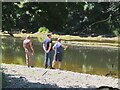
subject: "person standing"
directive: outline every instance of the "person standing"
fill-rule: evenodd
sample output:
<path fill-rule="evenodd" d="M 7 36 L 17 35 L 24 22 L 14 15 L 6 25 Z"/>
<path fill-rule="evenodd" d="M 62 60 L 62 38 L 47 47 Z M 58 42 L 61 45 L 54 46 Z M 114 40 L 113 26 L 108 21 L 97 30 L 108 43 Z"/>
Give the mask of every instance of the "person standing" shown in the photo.
<path fill-rule="evenodd" d="M 54 59 L 52 63 L 52 67 L 53 69 L 57 60 L 58 62 L 58 69 L 60 69 L 62 60 L 62 49 L 63 47 L 65 51 L 67 47 L 68 46 L 66 46 L 61 43 L 61 39 L 59 37 L 57 41 L 58 41 L 58 42 L 54 44 L 53 49 L 54 51 L 55 49 L 54 58 Z"/>
<path fill-rule="evenodd" d="M 28 35 L 24 41 L 23 42 L 23 47 L 25 51 L 26 61 L 26 65 L 29 67 L 34 67 L 34 62 L 33 58 L 34 54 L 34 50 L 33 47 L 32 42 L 29 35 Z"/>
<path fill-rule="evenodd" d="M 45 52 L 45 59 L 44 64 L 45 62 L 45 68 L 49 67 L 48 66 L 48 59 L 49 61 L 50 69 L 52 69 L 52 38 L 51 34 L 48 34 L 46 39 L 44 40 L 43 44 L 43 48 Z"/>

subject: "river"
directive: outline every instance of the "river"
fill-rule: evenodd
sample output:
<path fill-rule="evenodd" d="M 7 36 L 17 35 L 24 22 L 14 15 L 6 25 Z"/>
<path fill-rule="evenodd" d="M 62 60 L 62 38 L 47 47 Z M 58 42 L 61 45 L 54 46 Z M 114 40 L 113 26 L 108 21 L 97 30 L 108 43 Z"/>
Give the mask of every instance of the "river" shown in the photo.
<path fill-rule="evenodd" d="M 63 58 L 62 65 L 61 69 L 63 70 L 67 70 L 75 72 L 85 73 L 101 75 L 110 75 L 108 74 L 114 75 L 114 74 L 117 75 L 118 73 L 118 49 L 112 48 L 108 48 L 92 47 L 78 46 L 72 45 L 68 45 L 68 46 L 67 50 L 63 50 Z M 24 50 L 22 46 L 22 43 L 25 38 L 19 38 L 7 37 L 3 37 L 2 40 L 1 49 L 2 47 L 2 61 L 3 63 L 12 64 L 16 64 L 25 65 L 25 54 Z M 35 65 L 37 67 L 44 67 L 44 52 L 42 48 L 42 43 L 44 39 L 42 38 L 31 38 L 32 40 L 35 53 L 34 55 Z M 54 50 L 53 53 L 54 55 Z M 56 66 L 57 68 L 57 63 Z M 113 74 L 111 74 L 112 72 Z"/>

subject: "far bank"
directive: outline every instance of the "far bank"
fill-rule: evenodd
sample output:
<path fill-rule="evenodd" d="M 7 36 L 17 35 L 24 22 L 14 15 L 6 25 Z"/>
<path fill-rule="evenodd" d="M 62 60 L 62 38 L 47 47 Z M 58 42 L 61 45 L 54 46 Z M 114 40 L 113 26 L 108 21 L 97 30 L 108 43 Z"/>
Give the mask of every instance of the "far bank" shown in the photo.
<path fill-rule="evenodd" d="M 117 48 L 120 46 L 119 42 L 120 43 L 119 37 L 104 37 L 100 36 L 94 37 L 90 36 L 86 37 L 82 36 L 84 37 L 79 36 L 65 35 L 52 34 L 52 38 L 55 40 L 60 37 L 64 42 L 65 43 L 72 45 L 83 46 L 98 47 L 106 47 Z M 42 39 L 46 38 L 47 33 L 33 33 L 35 34 L 25 33 L 24 34 L 22 33 L 20 34 L 14 34 L 12 35 L 16 38 L 20 38 L 25 37 L 28 35 L 32 36 L 30 37 L 42 38 L 44 38 Z M 5 34 L 1 33 L 1 34 L 2 37 L 7 36 L 11 36 L 9 34 Z"/>

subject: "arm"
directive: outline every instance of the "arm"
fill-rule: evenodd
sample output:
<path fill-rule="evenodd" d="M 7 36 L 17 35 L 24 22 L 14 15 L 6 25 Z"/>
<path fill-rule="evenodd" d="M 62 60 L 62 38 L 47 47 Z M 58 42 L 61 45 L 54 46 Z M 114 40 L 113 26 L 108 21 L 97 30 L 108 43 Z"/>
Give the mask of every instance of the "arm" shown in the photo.
<path fill-rule="evenodd" d="M 30 47 L 32 51 L 32 54 L 34 54 L 34 51 L 31 40 L 30 42 Z"/>
<path fill-rule="evenodd" d="M 23 46 L 24 50 L 26 47 L 26 45 L 24 43 Z"/>
<path fill-rule="evenodd" d="M 45 44 L 43 42 L 43 50 L 46 52 Z"/>
<path fill-rule="evenodd" d="M 56 46 L 56 45 L 55 43 L 52 49 L 55 50 Z"/>
<path fill-rule="evenodd" d="M 49 43 L 49 47 L 47 51 L 46 50 L 47 54 L 50 50 L 52 46 L 52 43 Z"/>
<path fill-rule="evenodd" d="M 23 42 L 23 47 L 25 51 L 25 52 L 29 52 L 28 51 L 25 44 Z"/>
<path fill-rule="evenodd" d="M 64 49 L 65 50 L 69 47 L 62 44 L 62 46 Z"/>

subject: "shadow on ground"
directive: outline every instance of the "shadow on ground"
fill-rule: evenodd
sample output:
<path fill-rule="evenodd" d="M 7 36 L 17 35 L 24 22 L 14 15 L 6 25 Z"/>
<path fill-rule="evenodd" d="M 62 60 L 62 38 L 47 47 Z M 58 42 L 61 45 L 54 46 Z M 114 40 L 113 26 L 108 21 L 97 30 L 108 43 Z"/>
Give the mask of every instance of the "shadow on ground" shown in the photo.
<path fill-rule="evenodd" d="M 83 88 L 75 87 L 75 88 L 71 86 L 71 87 L 66 88 L 62 88 L 58 86 L 55 84 L 44 84 L 37 82 L 33 83 L 35 82 L 29 82 L 26 78 L 21 76 L 17 77 L 18 76 L 7 74 L 3 74 L 5 75 L 6 83 L 4 87 L 3 86 L 2 90 L 42 90 L 40 89 L 45 90 L 55 90 L 53 89 L 58 90 L 62 90 L 60 89 L 68 90 L 66 89 L 73 90 L 118 90 L 120 89 L 104 86 L 100 86 L 102 87 L 97 88 L 93 86 L 89 86 L 88 88 Z"/>

